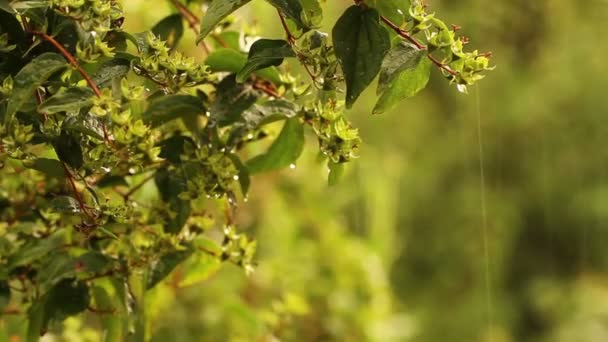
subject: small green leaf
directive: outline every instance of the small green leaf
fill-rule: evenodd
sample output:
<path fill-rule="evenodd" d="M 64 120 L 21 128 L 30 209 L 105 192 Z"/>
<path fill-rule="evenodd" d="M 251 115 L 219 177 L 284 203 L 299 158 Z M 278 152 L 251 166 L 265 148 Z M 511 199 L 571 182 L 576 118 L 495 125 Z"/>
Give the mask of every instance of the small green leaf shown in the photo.
<path fill-rule="evenodd" d="M 148 289 L 152 288 L 161 281 L 169 275 L 178 265 L 191 256 L 193 252 L 191 249 L 188 249 L 184 251 L 178 251 L 166 254 L 161 257 L 157 261 L 152 263 L 146 287 Z"/>
<path fill-rule="evenodd" d="M 166 17 L 159 22 L 152 28 L 152 32 L 158 37 L 162 40 L 166 41 L 168 46 L 172 49 L 176 47 L 180 40 L 183 35 L 184 30 L 183 25 L 183 18 L 181 14 L 177 13 L 178 14 L 173 14 Z"/>
<path fill-rule="evenodd" d="M 408 13 L 410 6 L 410 0 L 371 0 L 370 6 L 375 8 L 382 15 L 388 18 L 390 21 L 399 25 L 403 23 L 406 16 L 409 17 Z"/>
<path fill-rule="evenodd" d="M 266 153 L 255 157 L 247 161 L 246 165 L 251 174 L 266 172 L 287 167 L 294 163 L 298 159 L 304 148 L 304 137 L 303 126 L 297 118 L 287 119 L 282 131 Z"/>
<path fill-rule="evenodd" d="M 389 33 L 379 24 L 379 15 L 376 10 L 355 5 L 348 8 L 338 20 L 332 31 L 335 51 L 343 71 L 347 87 L 346 100 L 346 105 L 349 109 L 361 94 L 369 85 L 379 72 L 384 58 L 390 47 Z"/>
<path fill-rule="evenodd" d="M 209 70 L 213 72 L 224 72 L 237 73 L 242 70 L 247 63 L 247 56 L 244 54 L 235 50 L 226 48 L 221 48 L 212 52 L 207 58 L 205 62 L 209 67 Z M 280 74 L 275 67 L 268 67 L 254 72 L 255 75 L 261 78 L 269 81 L 276 85 L 280 85 L 282 83 Z"/>
<path fill-rule="evenodd" d="M 429 80 L 431 68 L 431 61 L 426 57 L 426 51 L 419 49 L 408 43 L 403 42 L 391 49 L 383 63 L 379 79 L 378 92 L 381 95 L 373 110 L 373 114 L 380 114 L 394 107 L 399 101 L 413 96 L 425 87 Z"/>
<path fill-rule="evenodd" d="M 292 20 L 297 24 L 299 28 L 306 29 L 310 28 L 310 24 L 306 21 L 306 14 L 303 9 L 302 4 L 299 0 L 265 0 L 275 7 L 284 15 L 288 18 Z"/>
<path fill-rule="evenodd" d="M 176 94 L 158 97 L 152 100 L 142 117 L 145 123 L 149 124 L 153 127 L 156 127 L 173 120 L 186 117 L 193 117 L 205 113 L 205 108 L 200 98 L 192 95 Z"/>
<path fill-rule="evenodd" d="M 197 44 L 205 38 L 213 29 L 219 22 L 238 9 L 250 1 L 251 0 L 215 0 L 211 2 L 206 13 L 201 20 L 200 31 L 196 41 Z"/>
<path fill-rule="evenodd" d="M 36 88 L 43 84 L 46 80 L 56 72 L 67 66 L 65 59 L 59 54 L 47 52 L 40 55 L 34 59 L 20 70 L 14 78 L 13 92 L 8 102 L 7 112 L 7 116 L 10 117 L 16 113 L 28 99 L 32 97 Z"/>
<path fill-rule="evenodd" d="M 243 68 L 237 73 L 237 82 L 244 82 L 249 77 L 252 72 L 271 66 L 278 66 L 282 64 L 284 58 L 291 57 L 295 57 L 295 53 L 288 42 L 284 40 L 280 40 L 260 39 L 253 44 L 250 49 L 247 62 Z"/>
<path fill-rule="evenodd" d="M 33 160 L 23 162 L 25 167 L 39 171 L 43 173 L 48 177 L 61 179 L 65 178 L 65 170 L 62 164 L 59 160 L 54 159 L 42 158 L 38 158 Z"/>
<path fill-rule="evenodd" d="M 40 104 L 38 108 L 39 113 L 53 114 L 58 112 L 75 111 L 81 110 L 80 108 L 91 105 L 94 94 L 90 88 L 82 87 L 76 87 L 72 88 L 69 88 L 62 92 L 56 94 L 50 97 Z"/>

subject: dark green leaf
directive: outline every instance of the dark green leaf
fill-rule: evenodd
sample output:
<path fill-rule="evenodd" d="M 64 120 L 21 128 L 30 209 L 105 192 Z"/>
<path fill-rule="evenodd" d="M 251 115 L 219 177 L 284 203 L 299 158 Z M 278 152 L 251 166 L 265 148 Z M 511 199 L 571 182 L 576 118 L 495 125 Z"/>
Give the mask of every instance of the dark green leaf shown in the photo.
<path fill-rule="evenodd" d="M 11 297 L 11 293 L 10 288 L 8 284 L 8 281 L 0 281 L 0 317 L 2 314 L 3 310 L 7 307 L 10 302 Z"/>
<path fill-rule="evenodd" d="M 171 233 L 178 233 L 182 228 L 190 215 L 191 209 L 190 201 L 181 199 L 179 198 L 179 194 L 186 190 L 186 180 L 181 176 L 175 173 L 169 171 L 165 168 L 157 170 L 154 179 L 162 200 L 164 202 L 169 204 L 169 209 L 174 213 L 165 218 L 165 231 Z"/>
<path fill-rule="evenodd" d="M 235 11 L 242 6 L 249 2 L 251 0 L 215 0 L 211 2 L 211 3 L 206 13 L 203 17 L 201 21 L 200 33 L 197 38 L 197 44 L 207 36 L 219 22 Z"/>
<path fill-rule="evenodd" d="M 320 26 L 323 18 L 323 14 L 322 9 L 320 5 L 319 0 L 300 0 L 303 8 L 303 16 L 302 20 L 308 28 L 315 28 Z"/>
<path fill-rule="evenodd" d="M 26 101 L 33 96 L 35 89 L 41 85 L 52 75 L 59 70 L 67 66 L 65 59 L 59 54 L 49 52 L 41 54 L 20 70 L 18 74 L 14 78 L 13 92 L 8 102 L 7 115 L 10 117 L 17 112 Z"/>
<path fill-rule="evenodd" d="M 431 61 L 426 57 L 426 51 L 421 50 L 410 44 L 404 42 L 393 47 L 384 60 L 379 78 L 378 91 L 381 95 L 373 110 L 373 114 L 379 114 L 384 112 L 395 106 L 399 101 L 413 96 L 425 87 L 429 79 L 431 68 Z"/>
<path fill-rule="evenodd" d="M 51 286 L 66 278 L 73 278 L 80 272 L 85 272 L 88 274 L 100 274 L 107 271 L 107 266 L 110 265 L 110 260 L 102 254 L 97 252 L 89 252 L 77 257 L 73 257 L 65 253 L 57 253 L 50 256 L 43 265 L 37 275 L 38 284 L 43 288 Z"/>
<path fill-rule="evenodd" d="M 123 186 L 128 186 L 128 184 L 125 179 L 124 177 L 116 175 L 106 175 L 98 181 L 96 185 L 98 187 L 102 188 L 106 187 Z"/>
<path fill-rule="evenodd" d="M 343 71 L 347 87 L 346 100 L 347 109 L 352 106 L 359 96 L 368 86 L 380 71 L 383 59 L 390 47 L 389 33 L 380 25 L 378 12 L 373 9 L 354 5 L 347 9 L 337 22 L 332 31 L 335 51 Z"/>
<path fill-rule="evenodd" d="M 79 141 L 74 135 L 70 134 L 65 130 L 62 130 L 60 137 L 54 140 L 53 146 L 59 159 L 74 168 L 79 169 L 83 165 L 83 161 L 82 148 Z"/>
<path fill-rule="evenodd" d="M 152 288 L 161 281 L 167 276 L 182 262 L 191 256 L 193 252 L 191 249 L 188 249 L 184 251 L 178 251 L 163 255 L 160 259 L 153 263 L 152 263 L 146 287 L 148 289 Z"/>
<path fill-rule="evenodd" d="M 297 24 L 299 28 L 305 29 L 310 28 L 310 24 L 305 21 L 306 15 L 301 4 L 300 0 L 265 0 L 275 7 L 284 15 L 288 18 L 292 20 Z"/>
<path fill-rule="evenodd" d="M 175 119 L 187 117 L 196 117 L 197 115 L 205 113 L 205 108 L 200 98 L 192 95 L 175 94 L 158 97 L 152 100 L 142 117 L 145 123 L 150 124 L 153 128 Z"/>
<path fill-rule="evenodd" d="M 11 14 L 14 14 L 15 12 L 11 6 L 10 7 L 9 0 L 0 0 L 0 9 Z"/>
<path fill-rule="evenodd" d="M 287 167 L 294 163 L 303 151 L 304 143 L 304 137 L 303 126 L 296 117 L 287 120 L 280 134 L 270 147 L 266 153 L 253 158 L 246 163 L 248 170 L 252 174 L 270 171 Z"/>
<path fill-rule="evenodd" d="M 152 28 L 152 32 L 158 37 L 162 40 L 166 41 L 168 46 L 172 49 L 176 47 L 183 34 L 184 29 L 183 26 L 183 19 L 182 15 L 178 13 L 179 14 L 173 14 L 166 17 L 159 22 Z"/>
<path fill-rule="evenodd" d="M 81 108 L 92 104 L 92 99 L 95 95 L 91 89 L 87 87 L 77 87 L 73 88 L 69 88 L 62 92 L 56 94 L 50 97 L 38 106 L 38 112 L 49 114 L 53 114 L 58 112 L 77 111 Z"/>
<path fill-rule="evenodd" d="M 161 150 L 159 157 L 165 159 L 174 164 L 178 164 L 181 163 L 180 155 L 183 154 L 185 145 L 190 145 L 191 148 L 195 148 L 196 146 L 195 142 L 189 137 L 180 135 L 176 135 L 165 140 L 159 143 Z"/>
<path fill-rule="evenodd" d="M 251 86 L 237 83 L 234 75 L 230 75 L 222 80 L 218 86 L 216 92 L 216 98 L 211 107 L 211 118 L 217 121 L 220 126 L 223 126 L 231 124 L 239 120 L 243 112 L 251 107 L 256 101 L 259 95 Z"/>
<path fill-rule="evenodd" d="M 232 49 L 222 48 L 214 51 L 208 56 L 205 63 L 209 66 L 210 71 L 215 72 L 224 72 L 237 73 L 243 69 L 247 62 L 247 55 Z M 273 84 L 278 85 L 282 83 L 279 72 L 273 67 L 262 69 L 254 72 L 255 75 L 261 78 L 272 82 Z"/>
<path fill-rule="evenodd" d="M 24 165 L 25 167 L 39 171 L 43 173 L 48 177 L 61 179 L 65 178 L 65 172 L 64 168 L 62 164 L 59 160 L 54 159 L 42 158 L 38 158 L 30 161 L 24 161 Z"/>
<path fill-rule="evenodd" d="M 247 62 L 243 68 L 237 73 L 237 82 L 244 82 L 249 77 L 252 72 L 271 66 L 278 66 L 282 63 L 284 58 L 291 57 L 295 57 L 295 53 L 287 41 L 283 40 L 259 39 L 251 47 L 248 56 Z"/>
<path fill-rule="evenodd" d="M 43 296 L 44 304 L 41 334 L 45 331 L 49 323 L 53 321 L 61 321 L 70 316 L 78 314 L 84 311 L 89 307 L 90 301 L 90 295 L 88 286 L 84 281 L 79 281 L 69 278 L 62 280 L 58 283 L 48 292 Z"/>
<path fill-rule="evenodd" d="M 64 121 L 62 125 L 62 129 L 68 132 L 76 132 L 84 134 L 95 138 L 103 141 L 104 137 L 103 128 L 101 123 L 98 118 L 90 115 L 80 115 L 78 116 L 68 116 Z"/>

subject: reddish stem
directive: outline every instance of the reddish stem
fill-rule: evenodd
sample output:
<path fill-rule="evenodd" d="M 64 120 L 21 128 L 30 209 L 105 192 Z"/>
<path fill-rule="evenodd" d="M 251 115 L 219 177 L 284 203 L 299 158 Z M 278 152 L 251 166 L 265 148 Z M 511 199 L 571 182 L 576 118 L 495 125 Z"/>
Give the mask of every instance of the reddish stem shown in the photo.
<path fill-rule="evenodd" d="M 177 0 L 171 0 L 172 4 L 177 8 L 180 13 L 188 23 L 190 27 L 195 33 L 199 34 L 198 26 L 201 20 L 185 6 Z M 225 48 L 229 47 L 227 43 L 223 39 L 217 35 L 212 33 L 211 36 L 220 45 Z M 203 40 L 202 45 L 208 55 L 210 51 L 209 48 Z"/>
<path fill-rule="evenodd" d="M 72 190 L 77 201 L 80 209 L 92 222 L 96 221 L 95 217 L 91 214 L 88 211 L 81 196 L 76 187 L 75 181 L 73 177 L 66 164 L 62 162 L 66 176 L 68 180 L 71 185 Z"/>

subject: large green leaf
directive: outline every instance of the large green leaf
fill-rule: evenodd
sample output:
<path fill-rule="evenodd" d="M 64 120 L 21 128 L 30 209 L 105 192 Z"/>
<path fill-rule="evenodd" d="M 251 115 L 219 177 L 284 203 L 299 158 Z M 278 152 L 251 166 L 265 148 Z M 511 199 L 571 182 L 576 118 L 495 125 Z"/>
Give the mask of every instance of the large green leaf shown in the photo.
<path fill-rule="evenodd" d="M 275 7 L 284 15 L 292 20 L 301 28 L 308 28 L 309 25 L 303 20 L 305 16 L 302 5 L 300 0 L 265 0 Z"/>
<path fill-rule="evenodd" d="M 65 239 L 64 231 L 58 231 L 52 235 L 43 239 L 37 239 L 31 240 L 23 246 L 14 254 L 9 257 L 8 261 L 7 268 L 11 269 L 20 266 L 26 265 L 39 260 L 50 252 L 63 244 Z"/>
<path fill-rule="evenodd" d="M 173 252 L 166 254 L 161 257 L 157 261 L 152 263 L 150 269 L 148 280 L 146 286 L 147 290 L 152 288 L 161 281 L 167 276 L 181 263 L 192 255 L 193 251 L 191 248 L 186 250 Z"/>
<path fill-rule="evenodd" d="M 247 63 L 247 55 L 232 49 L 225 48 L 221 48 L 212 52 L 207 58 L 205 63 L 209 66 L 210 71 L 215 72 L 224 72 L 237 73 L 242 70 Z M 268 67 L 254 72 L 255 75 L 261 78 L 272 82 L 273 84 L 278 85 L 282 83 L 281 80 L 280 75 L 276 68 L 272 67 Z"/>
<path fill-rule="evenodd" d="M 347 89 L 346 98 L 347 109 L 351 107 L 360 95 L 376 76 L 380 70 L 384 58 L 390 47 L 389 33 L 379 24 L 379 14 L 375 9 L 358 6 L 350 6 L 338 20 L 332 31 L 335 50 L 344 74 Z"/>
<path fill-rule="evenodd" d="M 183 35 L 184 30 L 183 25 L 183 18 L 181 14 L 178 13 L 167 16 L 159 22 L 152 28 L 152 32 L 162 40 L 166 41 L 168 46 L 172 49 L 176 47 L 180 40 Z"/>
<path fill-rule="evenodd" d="M 72 88 L 69 88 L 62 92 L 56 94 L 50 97 L 40 104 L 37 111 L 49 114 L 53 114 L 58 112 L 73 111 L 77 111 L 81 108 L 92 104 L 92 100 L 95 95 L 90 88 L 82 87 L 76 87 Z"/>
<path fill-rule="evenodd" d="M 378 92 L 381 95 L 373 110 L 373 114 L 380 114 L 394 107 L 399 101 L 413 96 L 425 87 L 429 79 L 431 68 L 431 61 L 425 57 L 427 52 L 419 49 L 411 44 L 403 42 L 391 49 L 383 63 L 379 79 Z"/>
<path fill-rule="evenodd" d="M 210 5 L 206 13 L 201 20 L 200 32 L 197 38 L 197 44 L 206 37 L 221 20 L 225 18 L 232 13 L 242 6 L 249 2 L 251 0 L 213 0 Z"/>
<path fill-rule="evenodd" d="M 103 64 L 92 77 L 94 83 L 101 87 L 107 82 L 117 77 L 122 77 L 126 75 L 131 69 L 130 64 L 130 60 L 126 58 L 115 58 L 108 61 Z"/>
<path fill-rule="evenodd" d="M 142 117 L 144 121 L 154 127 L 156 127 L 175 119 L 196 116 L 205 113 L 205 108 L 200 98 L 191 95 L 177 94 L 158 97 L 152 100 Z"/>
<path fill-rule="evenodd" d="M 260 39 L 251 46 L 246 64 L 243 67 L 237 74 L 237 82 L 244 82 L 249 77 L 252 72 L 271 66 L 278 66 L 282 63 L 284 58 L 289 57 L 295 57 L 295 53 L 288 41 L 282 40 Z"/>
<path fill-rule="evenodd" d="M 34 96 L 35 89 L 41 85 L 51 76 L 56 72 L 67 66 L 66 60 L 59 54 L 49 52 L 40 55 L 34 59 L 28 64 L 22 68 L 14 78 L 13 92 L 8 102 L 7 112 L 7 116 L 10 117 L 16 113 L 28 99 Z"/>
<path fill-rule="evenodd" d="M 78 139 L 72 134 L 64 129 L 63 129 L 59 137 L 53 142 L 53 146 L 59 159 L 74 168 L 78 169 L 82 166 L 84 162 L 82 148 Z"/>
<path fill-rule="evenodd" d="M 68 132 L 76 132 L 84 134 L 95 138 L 103 141 L 104 136 L 102 124 L 98 118 L 91 115 L 79 115 L 77 116 L 68 116 L 64 121 L 62 125 L 62 129 Z"/>
<path fill-rule="evenodd" d="M 65 178 L 65 172 L 64 168 L 62 164 L 59 160 L 54 159 L 42 158 L 38 158 L 33 160 L 24 161 L 23 164 L 25 167 L 39 171 L 43 173 L 48 177 L 61 179 Z"/>
<path fill-rule="evenodd" d="M 294 163 L 298 159 L 304 148 L 304 137 L 303 126 L 296 117 L 287 120 L 280 134 L 270 147 L 266 153 L 255 157 L 247 161 L 246 165 L 251 174 L 270 171 L 287 167 Z"/>

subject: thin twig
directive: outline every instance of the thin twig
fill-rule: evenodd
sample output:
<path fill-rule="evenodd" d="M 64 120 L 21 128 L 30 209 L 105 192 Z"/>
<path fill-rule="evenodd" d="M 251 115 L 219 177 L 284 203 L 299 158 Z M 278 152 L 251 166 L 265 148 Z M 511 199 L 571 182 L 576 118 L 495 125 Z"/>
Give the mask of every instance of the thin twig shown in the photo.
<path fill-rule="evenodd" d="M 126 193 L 123 196 L 124 200 L 127 201 L 131 195 L 132 195 L 136 192 L 142 187 L 149 181 L 153 178 L 154 178 L 156 173 L 153 172 L 136 185 Z"/>
<path fill-rule="evenodd" d="M 80 209 L 92 222 L 96 221 L 95 217 L 91 214 L 88 211 L 81 196 L 76 187 L 75 181 L 73 176 L 64 162 L 62 162 L 66 176 L 68 180 L 71 185 L 72 190 L 77 201 Z"/>

